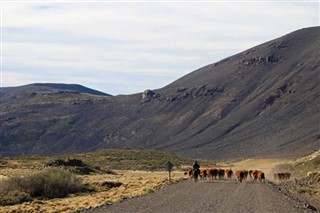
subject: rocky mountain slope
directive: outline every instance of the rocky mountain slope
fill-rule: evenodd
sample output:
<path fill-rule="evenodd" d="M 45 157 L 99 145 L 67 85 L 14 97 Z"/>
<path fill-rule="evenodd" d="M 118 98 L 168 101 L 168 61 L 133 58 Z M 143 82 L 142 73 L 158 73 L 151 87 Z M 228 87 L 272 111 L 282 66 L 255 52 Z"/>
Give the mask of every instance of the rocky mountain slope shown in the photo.
<path fill-rule="evenodd" d="M 265 43 L 220 61 L 201 68 L 160 89 L 126 96 L 105 96 L 85 92 L 63 91 L 58 92 L 54 90 L 45 92 L 24 87 L 12 96 L 8 96 L 7 88 L 1 88 L 1 104 L 0 155 L 61 154 L 88 151 L 105 148 L 142 149 L 157 149 L 197 158 L 218 159 L 231 159 L 247 157 L 296 157 L 320 148 L 320 52 L 320 27 L 299 30 L 274 40 Z"/>

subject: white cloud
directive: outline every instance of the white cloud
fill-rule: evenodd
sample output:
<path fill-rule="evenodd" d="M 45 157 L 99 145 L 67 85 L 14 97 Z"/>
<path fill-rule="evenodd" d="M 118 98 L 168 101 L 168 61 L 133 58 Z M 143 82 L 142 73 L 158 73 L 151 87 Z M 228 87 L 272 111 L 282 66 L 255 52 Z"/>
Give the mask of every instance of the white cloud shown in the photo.
<path fill-rule="evenodd" d="M 155 88 L 163 86 L 165 80 L 167 84 L 185 74 L 207 64 L 212 63 L 233 54 L 303 27 L 319 25 L 319 3 L 301 3 L 254 2 L 224 3 L 220 2 L 202 3 L 197 2 L 171 3 L 158 2 L 148 3 L 113 3 L 109 2 L 89 3 L 55 3 L 51 1 L 37 3 L 9 2 L 2 2 L 3 54 L 3 72 L 7 77 L 2 79 L 6 85 L 17 85 L 38 81 L 51 79 L 62 82 L 81 83 L 108 93 L 135 93 L 151 86 Z M 11 79 L 15 73 L 29 74 L 28 81 Z M 134 77 L 135 72 L 140 79 Z M 105 80 L 105 85 L 100 79 Z M 115 79 L 110 81 L 105 79 Z M 121 90 L 116 88 L 126 88 Z"/>

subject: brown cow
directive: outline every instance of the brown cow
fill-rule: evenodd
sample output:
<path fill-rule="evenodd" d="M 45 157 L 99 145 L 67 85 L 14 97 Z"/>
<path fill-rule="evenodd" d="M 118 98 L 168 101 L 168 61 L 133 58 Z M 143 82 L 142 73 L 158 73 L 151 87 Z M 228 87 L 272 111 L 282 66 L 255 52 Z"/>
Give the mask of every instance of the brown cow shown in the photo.
<path fill-rule="evenodd" d="M 289 180 L 291 176 L 291 173 L 285 172 L 287 173 L 275 173 L 274 176 L 274 180 L 282 181 L 287 180 Z"/>
<path fill-rule="evenodd" d="M 193 170 L 194 169 L 190 168 L 187 170 L 187 173 L 191 180 L 193 177 Z"/>
<path fill-rule="evenodd" d="M 254 179 L 253 178 L 252 173 L 253 170 L 249 170 L 249 172 L 248 172 L 250 180 Z"/>
<path fill-rule="evenodd" d="M 291 173 L 287 172 L 285 173 L 284 174 L 284 178 L 285 180 L 289 180 L 291 176 Z"/>
<path fill-rule="evenodd" d="M 212 169 L 213 170 L 214 169 L 208 168 L 206 172 L 207 174 L 207 178 L 209 179 L 213 179 Z"/>
<path fill-rule="evenodd" d="M 261 184 L 261 182 L 264 182 L 265 184 L 265 176 L 264 172 L 260 171 L 258 171 L 258 178 Z"/>
<path fill-rule="evenodd" d="M 227 178 L 230 179 L 232 178 L 233 172 L 231 169 L 226 169 L 225 172 Z"/>
<path fill-rule="evenodd" d="M 202 179 L 207 179 L 207 169 L 201 169 L 200 171 L 200 175 Z"/>
<path fill-rule="evenodd" d="M 212 180 L 214 176 L 215 179 L 217 179 L 218 173 L 218 169 L 210 169 L 210 175 Z"/>
<path fill-rule="evenodd" d="M 252 170 L 252 175 L 253 181 L 256 181 L 258 178 L 258 170 Z"/>
<path fill-rule="evenodd" d="M 241 170 L 237 170 L 236 173 L 237 180 L 241 183 L 243 180 L 244 176 L 244 172 Z"/>

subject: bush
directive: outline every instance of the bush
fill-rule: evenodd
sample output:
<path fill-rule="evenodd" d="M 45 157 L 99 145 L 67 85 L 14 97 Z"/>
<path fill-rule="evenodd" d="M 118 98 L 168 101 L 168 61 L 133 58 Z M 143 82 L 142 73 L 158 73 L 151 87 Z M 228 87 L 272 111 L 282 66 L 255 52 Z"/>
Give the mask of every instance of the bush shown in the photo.
<path fill-rule="evenodd" d="M 296 191 L 299 193 L 310 193 L 311 191 L 312 190 L 308 187 L 301 187 Z"/>
<path fill-rule="evenodd" d="M 20 190 L 20 188 L 15 179 L 6 179 L 1 181 L 0 182 L 0 205 L 14 205 L 14 204 L 26 202 L 31 200 L 31 196 L 27 193 L 23 191 Z"/>
<path fill-rule="evenodd" d="M 46 199 L 55 198 L 61 198 L 66 196 L 71 193 L 82 191 L 83 187 L 83 183 L 75 175 L 63 170 L 55 169 L 51 169 L 46 171 L 34 174 L 24 177 L 12 177 L 7 180 L 0 182 L 0 205 L 10 205 L 20 203 L 31 200 L 31 197 L 41 197 Z"/>
<path fill-rule="evenodd" d="M 0 193 L 0 206 L 11 205 L 12 205 L 25 202 L 31 201 L 31 196 L 28 194 L 24 192 L 16 190 L 12 190 L 14 191 L 10 191 L 5 194 Z"/>
<path fill-rule="evenodd" d="M 315 158 L 311 160 L 311 163 L 315 166 L 320 166 L 320 156 L 319 156 L 315 157 Z"/>
<path fill-rule="evenodd" d="M 81 191 L 83 183 L 74 175 L 69 172 L 57 169 L 50 169 L 50 170 L 32 175 L 30 177 L 26 178 L 23 184 L 27 184 L 22 187 L 33 197 L 58 198 L 65 197 L 67 194 L 76 192 Z"/>

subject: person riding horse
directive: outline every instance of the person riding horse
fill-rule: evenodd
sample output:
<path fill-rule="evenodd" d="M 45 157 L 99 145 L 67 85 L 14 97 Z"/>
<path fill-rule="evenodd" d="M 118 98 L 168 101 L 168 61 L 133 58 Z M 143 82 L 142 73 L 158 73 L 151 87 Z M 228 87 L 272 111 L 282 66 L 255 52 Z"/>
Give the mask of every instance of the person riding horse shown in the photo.
<path fill-rule="evenodd" d="M 193 166 L 194 171 L 197 175 L 198 177 L 200 174 L 200 166 L 196 160 L 195 163 Z"/>

